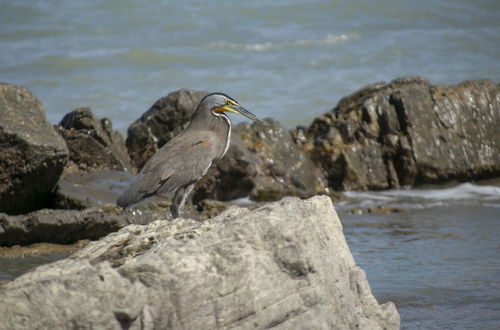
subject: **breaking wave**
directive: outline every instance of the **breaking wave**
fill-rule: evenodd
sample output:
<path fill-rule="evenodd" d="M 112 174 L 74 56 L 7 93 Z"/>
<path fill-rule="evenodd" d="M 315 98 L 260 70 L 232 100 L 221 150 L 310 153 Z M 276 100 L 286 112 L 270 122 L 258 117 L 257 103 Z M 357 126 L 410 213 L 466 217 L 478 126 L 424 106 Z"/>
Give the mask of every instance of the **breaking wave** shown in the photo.
<path fill-rule="evenodd" d="M 500 207 L 500 187 L 488 185 L 478 185 L 470 183 L 464 183 L 462 184 L 448 188 L 438 188 L 398 189 L 383 191 L 369 191 L 365 192 L 357 191 L 347 191 L 342 194 L 347 197 L 348 201 L 341 201 L 336 205 L 347 207 L 355 205 L 365 207 L 380 206 L 378 205 L 409 208 L 427 208 L 445 205 L 481 205 L 489 207 Z"/>
<path fill-rule="evenodd" d="M 280 49 L 290 47 L 318 46 L 337 44 L 343 43 L 352 40 L 358 39 L 359 35 L 356 33 L 349 33 L 338 35 L 328 34 L 325 38 L 321 39 L 297 40 L 286 41 L 275 43 L 276 42 L 253 43 L 234 43 L 223 41 L 214 42 L 209 44 L 210 47 L 232 49 L 241 49 L 251 51 L 264 51 Z"/>

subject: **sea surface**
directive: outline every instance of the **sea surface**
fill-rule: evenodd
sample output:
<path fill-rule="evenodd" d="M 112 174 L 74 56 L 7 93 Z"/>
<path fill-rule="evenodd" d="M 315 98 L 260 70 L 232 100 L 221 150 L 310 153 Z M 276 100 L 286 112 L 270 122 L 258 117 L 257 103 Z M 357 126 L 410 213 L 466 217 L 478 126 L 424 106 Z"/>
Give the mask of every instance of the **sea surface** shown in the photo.
<path fill-rule="evenodd" d="M 347 192 L 348 200 L 336 205 L 350 249 L 358 265 L 365 270 L 372 292 L 380 303 L 388 301 L 394 302 L 401 317 L 401 328 L 406 329 L 500 329 L 500 179 L 480 184 L 465 183 L 449 187 L 430 187 L 408 190 L 394 190 L 378 192 Z M 349 210 L 367 208 L 376 209 L 377 206 L 391 207 L 402 211 L 389 214 L 350 214 Z"/>
<path fill-rule="evenodd" d="M 26 0 L 0 0 L 0 81 L 24 86 L 33 92 L 45 106 L 48 119 L 57 124 L 64 114 L 78 107 L 90 106 L 98 116 L 111 118 L 115 128 L 122 132 L 159 98 L 180 88 L 226 92 L 252 111 L 262 117 L 273 117 L 288 127 L 309 124 L 314 117 L 333 108 L 340 98 L 368 84 L 407 75 L 422 75 L 435 84 L 454 84 L 464 80 L 486 78 L 500 83 L 500 0 L 392 0 L 328 1 L 322 0 L 226 1 L 176 0 L 166 1 L 110 0 L 106 1 Z"/>
<path fill-rule="evenodd" d="M 98 1 L 28 0 L 0 0 L 0 81 L 27 87 L 43 102 L 49 122 L 58 123 L 66 113 L 78 107 L 90 106 L 97 116 L 110 118 L 115 128 L 125 134 L 127 127 L 159 98 L 180 88 L 226 92 L 260 117 L 273 117 L 288 127 L 309 124 L 313 118 L 333 108 L 340 98 L 368 84 L 407 75 L 422 75 L 435 84 L 454 84 L 464 80 L 487 78 L 500 83 L 500 0 L 346 1 L 300 0 L 252 1 L 143 1 L 121 0 Z M 366 271 L 373 293 L 380 302 L 394 301 L 402 318 L 402 329 L 481 329 L 500 328 L 500 181 L 487 183 L 466 183 L 453 186 L 379 192 L 349 192 L 347 200 L 337 205 L 349 245 L 358 264 Z M 58 254 L 52 256 L 0 259 L 0 280 L 9 280 L 32 267 L 65 256 Z M 398 208 L 404 212 L 386 214 L 351 214 L 351 209 L 375 207 L 379 205 Z"/>

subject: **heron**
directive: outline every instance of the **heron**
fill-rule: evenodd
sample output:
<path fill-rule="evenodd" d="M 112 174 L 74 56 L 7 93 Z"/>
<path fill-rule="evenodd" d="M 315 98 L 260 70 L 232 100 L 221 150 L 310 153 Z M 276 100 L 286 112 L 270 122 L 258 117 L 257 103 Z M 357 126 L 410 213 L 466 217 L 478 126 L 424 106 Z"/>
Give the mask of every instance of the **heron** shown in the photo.
<path fill-rule="evenodd" d="M 204 176 L 212 164 L 223 157 L 229 148 L 231 133 L 231 122 L 226 113 L 234 113 L 242 115 L 258 123 L 267 126 L 266 122 L 258 118 L 252 113 L 241 106 L 237 101 L 225 94 L 217 92 L 206 95 L 198 104 L 189 124 L 182 132 L 160 148 L 145 164 L 137 176 L 117 199 L 117 205 L 125 209 L 147 198 L 161 194 L 175 192 L 170 210 L 173 218 L 182 216 L 188 197 L 192 191 L 196 182 Z"/>

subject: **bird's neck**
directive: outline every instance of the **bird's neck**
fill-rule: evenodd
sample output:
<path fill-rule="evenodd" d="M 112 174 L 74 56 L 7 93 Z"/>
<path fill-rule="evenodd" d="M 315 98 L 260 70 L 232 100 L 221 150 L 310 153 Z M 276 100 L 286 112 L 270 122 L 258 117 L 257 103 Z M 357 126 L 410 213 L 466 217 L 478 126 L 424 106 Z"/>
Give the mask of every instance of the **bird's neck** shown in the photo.
<path fill-rule="evenodd" d="M 230 142 L 231 128 L 231 124 L 230 120 L 226 114 L 222 113 L 213 113 L 210 111 L 206 111 L 199 113 L 195 113 L 191 122 L 186 129 L 187 130 L 207 131 L 212 133 L 216 135 L 219 139 L 220 143 L 218 144 L 221 146 L 220 155 L 217 159 L 222 158 L 229 148 Z"/>

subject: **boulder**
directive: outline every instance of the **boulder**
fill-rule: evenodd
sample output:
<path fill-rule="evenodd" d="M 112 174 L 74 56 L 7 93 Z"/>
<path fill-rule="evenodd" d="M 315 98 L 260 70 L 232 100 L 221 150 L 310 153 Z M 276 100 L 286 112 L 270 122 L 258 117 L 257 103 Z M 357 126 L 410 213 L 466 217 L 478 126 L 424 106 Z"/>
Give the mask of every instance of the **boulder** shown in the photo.
<path fill-rule="evenodd" d="M 66 142 L 70 152 L 69 157 L 71 165 L 81 171 L 93 171 L 102 169 L 119 170 L 134 172 L 135 168 L 132 164 L 127 152 L 123 138 L 118 132 L 113 130 L 111 121 L 106 118 L 98 119 L 94 116 L 90 108 L 78 108 L 65 115 L 56 128 Z"/>
<path fill-rule="evenodd" d="M 134 165 L 140 169 L 148 159 L 162 146 L 182 131 L 190 120 L 200 100 L 208 93 L 205 92 L 182 89 L 171 93 L 155 102 L 142 116 L 130 125 L 127 131 L 126 147 Z"/>
<path fill-rule="evenodd" d="M 110 205 L 97 208 L 89 208 L 81 211 L 77 210 L 65 210 L 45 209 L 36 211 L 23 215 L 8 215 L 0 212 L 0 246 L 28 245 L 34 243 L 45 242 L 63 244 L 70 244 L 85 239 L 97 239 L 130 224 L 145 224 L 159 218 L 165 219 L 171 216 L 167 209 L 151 210 L 145 209 L 130 211 L 123 211 Z"/>
<path fill-rule="evenodd" d="M 44 328 L 63 329 L 71 328 L 128 329 L 300 329 L 398 329 L 400 320 L 394 304 L 390 302 L 380 305 L 372 295 L 364 273 L 355 263 L 344 238 L 341 225 L 329 198 L 323 196 L 304 201 L 294 198 L 288 198 L 252 211 L 234 207 L 213 219 L 200 223 L 187 219 L 177 219 L 173 221 L 156 221 L 145 226 L 131 225 L 97 242 L 93 242 L 70 257 L 38 268 L 0 287 L 0 329 Z"/>
<path fill-rule="evenodd" d="M 497 130 L 500 125 L 500 86 L 488 80 L 470 81 L 450 86 L 434 86 L 422 77 L 403 77 L 388 83 L 377 83 L 366 87 L 342 99 L 333 110 L 315 119 L 308 128 L 298 127 L 293 132 L 294 139 L 316 164 L 325 170 L 330 187 L 340 190 L 359 190 L 396 188 L 402 186 L 458 180 L 462 181 L 499 176 L 500 172 L 500 135 Z"/>
<path fill-rule="evenodd" d="M 226 155 L 216 163 L 212 167 L 196 186 L 193 198 L 194 204 L 205 198 L 221 200 L 230 200 L 248 196 L 255 201 L 273 201 L 278 200 L 285 196 L 297 196 L 308 197 L 325 191 L 327 183 L 323 173 L 305 154 L 294 142 L 289 131 L 276 121 L 267 118 L 268 126 L 256 124 L 241 123 L 234 127 L 231 136 L 231 145 Z"/>
<path fill-rule="evenodd" d="M 52 126 L 46 119 L 43 106 L 38 99 L 25 88 L 0 82 L 0 211 L 12 214 L 19 214 L 45 207 L 50 203 L 50 198 L 68 159 L 68 150 L 64 141 L 56 132 Z"/>

